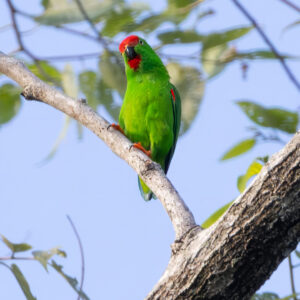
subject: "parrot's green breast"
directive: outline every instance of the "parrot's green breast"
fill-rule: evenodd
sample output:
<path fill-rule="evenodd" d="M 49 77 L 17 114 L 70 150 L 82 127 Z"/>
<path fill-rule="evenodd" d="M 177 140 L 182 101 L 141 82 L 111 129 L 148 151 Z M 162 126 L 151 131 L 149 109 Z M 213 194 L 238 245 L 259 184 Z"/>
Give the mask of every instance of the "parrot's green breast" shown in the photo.
<path fill-rule="evenodd" d="M 160 163 L 165 170 L 164 161 L 174 142 L 173 125 L 174 124 L 170 90 L 171 90 L 170 82 L 165 82 L 141 76 L 137 78 L 132 82 L 128 82 L 127 90 L 120 114 L 119 121 L 121 127 L 124 131 L 127 137 L 133 142 L 140 142 L 144 148 L 152 151 L 152 159 Z"/>

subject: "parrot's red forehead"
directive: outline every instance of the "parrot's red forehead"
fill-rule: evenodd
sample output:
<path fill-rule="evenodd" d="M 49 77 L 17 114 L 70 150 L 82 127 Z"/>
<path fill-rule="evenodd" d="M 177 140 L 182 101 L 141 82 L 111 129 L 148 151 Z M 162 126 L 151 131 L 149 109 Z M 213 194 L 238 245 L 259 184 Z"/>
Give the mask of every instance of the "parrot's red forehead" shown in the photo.
<path fill-rule="evenodd" d="M 135 35 L 132 35 L 127 37 L 120 43 L 119 48 L 119 50 L 122 54 L 125 50 L 127 45 L 128 46 L 129 46 L 133 47 L 137 45 L 139 41 L 139 37 Z"/>

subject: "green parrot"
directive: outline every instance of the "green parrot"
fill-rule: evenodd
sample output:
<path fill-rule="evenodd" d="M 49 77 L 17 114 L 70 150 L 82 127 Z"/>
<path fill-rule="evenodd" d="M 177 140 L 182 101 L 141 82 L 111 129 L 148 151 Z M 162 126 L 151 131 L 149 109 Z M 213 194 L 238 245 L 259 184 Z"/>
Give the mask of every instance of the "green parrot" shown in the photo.
<path fill-rule="evenodd" d="M 133 147 L 140 149 L 152 159 L 160 164 L 165 173 L 167 173 L 172 157 L 174 153 L 179 132 L 181 119 L 181 102 L 179 94 L 176 88 L 170 81 L 170 77 L 167 70 L 158 56 L 145 40 L 135 35 L 131 35 L 126 38 L 120 43 L 119 48 L 124 60 L 127 80 L 127 87 L 123 103 L 119 117 L 119 125 L 111 124 L 114 128 L 120 131 L 124 134 L 134 143 Z M 155 196 L 145 183 L 138 177 L 139 188 L 142 196 L 147 202 Z"/>

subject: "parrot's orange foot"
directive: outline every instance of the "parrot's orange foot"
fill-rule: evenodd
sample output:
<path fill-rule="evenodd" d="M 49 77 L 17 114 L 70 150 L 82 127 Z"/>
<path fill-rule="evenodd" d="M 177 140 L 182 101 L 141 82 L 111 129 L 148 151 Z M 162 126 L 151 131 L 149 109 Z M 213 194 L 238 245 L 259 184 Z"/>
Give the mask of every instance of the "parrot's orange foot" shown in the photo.
<path fill-rule="evenodd" d="M 151 158 L 151 150 L 147 150 L 142 146 L 140 142 L 136 143 L 133 143 L 135 144 L 131 145 L 130 149 L 133 147 L 140 150 L 144 153 L 149 157 Z"/>
<path fill-rule="evenodd" d="M 117 130 L 123 134 L 124 136 L 125 134 L 123 130 L 120 126 L 121 125 L 113 123 L 109 125 L 107 129 L 110 129 L 108 128 L 112 127 L 116 130 Z"/>

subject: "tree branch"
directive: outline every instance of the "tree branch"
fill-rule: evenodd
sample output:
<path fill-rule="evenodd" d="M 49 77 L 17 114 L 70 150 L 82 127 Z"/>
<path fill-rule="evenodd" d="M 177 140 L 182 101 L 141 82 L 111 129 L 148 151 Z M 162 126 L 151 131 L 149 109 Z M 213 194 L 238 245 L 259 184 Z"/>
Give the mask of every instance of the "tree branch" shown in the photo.
<path fill-rule="evenodd" d="M 265 282 L 280 263 L 295 248 L 300 240 L 300 130 L 285 147 L 271 158 L 245 192 L 237 199 L 223 216 L 216 223 L 206 230 L 199 231 L 195 228 L 189 232 L 179 246 L 176 252 L 172 254 L 168 267 L 160 280 L 146 299 L 151 300 L 165 299 L 180 300 L 198 299 L 207 300 L 213 299 L 232 300 L 249 299 L 261 285 Z"/>
<path fill-rule="evenodd" d="M 297 6 L 293 3 L 288 0 L 278 0 L 280 1 L 287 5 L 291 8 L 295 10 L 300 13 L 300 7 Z"/>
<path fill-rule="evenodd" d="M 27 69 L 24 64 L 19 61 L 0 52 L 0 71 L 10 78 L 17 82 L 23 89 L 23 94 L 26 99 L 31 100 L 38 100 L 50 105 L 75 119 L 92 131 L 108 145 L 112 151 L 127 162 L 138 174 L 160 200 L 168 214 L 175 229 L 176 239 L 180 239 L 190 230 L 196 226 L 194 218 L 188 208 L 179 194 L 168 179 L 159 165 L 151 160 L 143 153 L 136 149 L 130 150 L 131 143 L 127 138 L 117 131 L 112 128 L 108 129 L 109 123 L 89 107 L 81 101 L 77 101 L 67 96 L 43 82 Z"/>
<path fill-rule="evenodd" d="M 232 0 L 232 1 L 238 8 L 247 18 L 257 30 L 260 35 L 262 38 L 266 43 L 274 54 L 279 60 L 283 68 L 293 84 L 297 87 L 296 88 L 300 91 L 300 84 L 286 63 L 285 59 L 284 58 L 279 52 L 276 48 L 262 29 L 258 24 L 256 21 L 246 9 L 238 0 Z"/>
<path fill-rule="evenodd" d="M 19 46 L 20 51 L 24 51 L 25 55 L 26 54 L 33 60 L 41 74 L 50 81 L 56 84 L 57 83 L 55 79 L 51 77 L 45 72 L 40 63 L 40 59 L 31 52 L 25 45 L 22 38 L 21 32 L 18 26 L 18 24 L 16 18 L 16 13 L 18 12 L 14 6 L 11 0 L 6 0 L 11 14 L 12 23 L 13 27 Z"/>
<path fill-rule="evenodd" d="M 88 15 L 88 14 L 85 9 L 81 1 L 82 0 L 75 0 L 76 4 L 82 15 L 96 35 L 98 40 L 103 46 L 104 48 L 108 49 L 108 45 L 106 41 L 102 37 L 92 21 Z"/>

